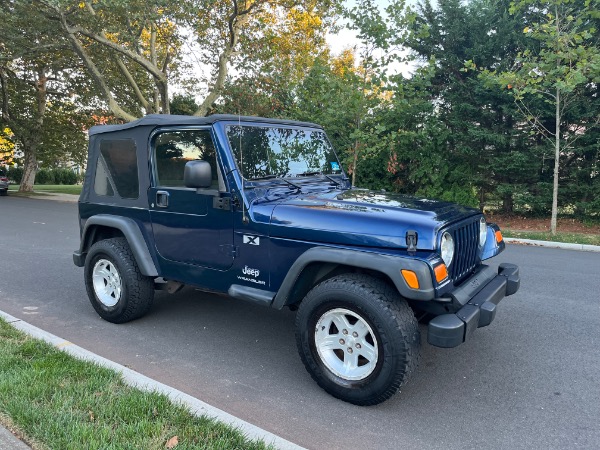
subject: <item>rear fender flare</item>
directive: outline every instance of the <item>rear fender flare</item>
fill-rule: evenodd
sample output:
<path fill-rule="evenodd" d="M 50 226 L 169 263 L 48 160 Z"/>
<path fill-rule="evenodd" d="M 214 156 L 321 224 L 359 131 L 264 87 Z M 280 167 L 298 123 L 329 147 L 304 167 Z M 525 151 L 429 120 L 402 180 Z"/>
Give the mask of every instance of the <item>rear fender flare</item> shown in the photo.
<path fill-rule="evenodd" d="M 105 214 L 101 214 L 90 217 L 86 222 L 81 237 L 81 241 L 79 255 L 85 256 L 91 245 L 92 229 L 96 226 L 102 226 L 120 230 L 126 239 L 134 255 L 141 273 L 146 276 L 157 277 L 158 273 L 155 263 L 148 248 L 147 243 L 137 222 L 130 218 L 119 216 Z M 81 261 L 86 261 L 84 256 Z"/>

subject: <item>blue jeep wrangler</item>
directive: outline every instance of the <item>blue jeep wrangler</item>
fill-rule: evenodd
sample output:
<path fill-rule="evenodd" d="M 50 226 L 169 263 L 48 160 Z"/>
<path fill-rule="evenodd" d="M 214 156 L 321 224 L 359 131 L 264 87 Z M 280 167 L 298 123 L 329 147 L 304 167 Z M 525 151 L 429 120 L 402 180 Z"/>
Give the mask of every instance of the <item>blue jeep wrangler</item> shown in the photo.
<path fill-rule="evenodd" d="M 519 290 L 519 267 L 502 263 L 497 270 L 481 263 L 505 249 L 498 226 L 486 222 L 480 211 L 447 203 L 360 189 L 351 186 L 323 129 L 316 124 L 272 119 L 218 115 L 203 118 L 167 115 L 150 115 L 129 124 L 92 127 L 90 131 L 88 167 L 79 205 L 81 241 L 73 262 L 83 269 L 89 299 L 99 315 L 109 322 L 122 323 L 141 317 L 151 308 L 155 288 L 174 292 L 185 284 L 278 309 L 286 307 L 296 310 L 296 340 L 301 359 L 314 380 L 333 396 L 358 405 L 374 405 L 391 397 L 417 367 L 421 342 L 418 320 L 428 323 L 428 344 L 440 347 L 455 347 L 470 338 L 475 329 L 491 324 L 499 301 Z"/>

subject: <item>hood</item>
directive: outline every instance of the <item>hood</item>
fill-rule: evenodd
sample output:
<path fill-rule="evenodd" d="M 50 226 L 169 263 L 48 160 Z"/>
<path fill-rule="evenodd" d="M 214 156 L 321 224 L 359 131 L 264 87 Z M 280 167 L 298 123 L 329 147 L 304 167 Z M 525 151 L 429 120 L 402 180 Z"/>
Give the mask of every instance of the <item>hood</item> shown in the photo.
<path fill-rule="evenodd" d="M 422 250 L 434 250 L 436 243 L 436 236 L 439 229 L 446 225 L 481 213 L 477 209 L 469 208 L 451 203 L 359 189 L 301 194 L 293 197 L 288 197 L 277 203 L 272 212 L 270 231 L 271 236 L 292 239 L 343 245 L 388 248 L 406 248 L 406 231 L 413 230 L 418 233 L 417 249 Z"/>

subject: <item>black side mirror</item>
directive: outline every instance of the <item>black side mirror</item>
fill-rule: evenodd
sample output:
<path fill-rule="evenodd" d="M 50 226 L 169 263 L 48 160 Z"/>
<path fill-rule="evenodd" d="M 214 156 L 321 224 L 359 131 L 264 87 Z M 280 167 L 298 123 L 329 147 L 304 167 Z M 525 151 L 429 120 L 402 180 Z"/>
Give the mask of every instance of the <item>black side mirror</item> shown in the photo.
<path fill-rule="evenodd" d="M 184 183 L 186 187 L 193 188 L 210 188 L 212 184 L 212 170 L 210 165 L 208 162 L 201 160 L 194 160 L 186 163 L 184 170 Z"/>

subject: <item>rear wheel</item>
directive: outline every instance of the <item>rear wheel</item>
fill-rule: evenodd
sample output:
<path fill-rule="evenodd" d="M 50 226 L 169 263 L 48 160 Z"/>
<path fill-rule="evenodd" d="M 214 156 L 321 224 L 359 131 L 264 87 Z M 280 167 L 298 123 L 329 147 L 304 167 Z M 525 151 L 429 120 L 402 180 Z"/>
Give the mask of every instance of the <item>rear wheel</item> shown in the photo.
<path fill-rule="evenodd" d="M 125 238 L 112 238 L 96 242 L 90 249 L 86 258 L 84 273 L 87 293 L 93 307 L 102 318 L 113 323 L 122 323 L 136 319 L 144 315 L 152 306 L 154 295 L 154 282 L 152 278 L 142 275 L 132 252 Z"/>
<path fill-rule="evenodd" d="M 0 192 L 0 196 L 6 196 L 8 195 L 8 191 L 7 189 L 5 190 L 1 190 Z"/>
<path fill-rule="evenodd" d="M 313 288 L 300 305 L 296 319 L 296 336 L 299 353 L 306 368 L 316 382 L 330 394 L 342 400 L 359 405 L 374 405 L 389 399 L 405 382 L 418 364 L 420 345 L 420 334 L 414 314 L 408 305 L 391 286 L 381 280 L 362 274 L 346 274 L 329 279 Z"/>

